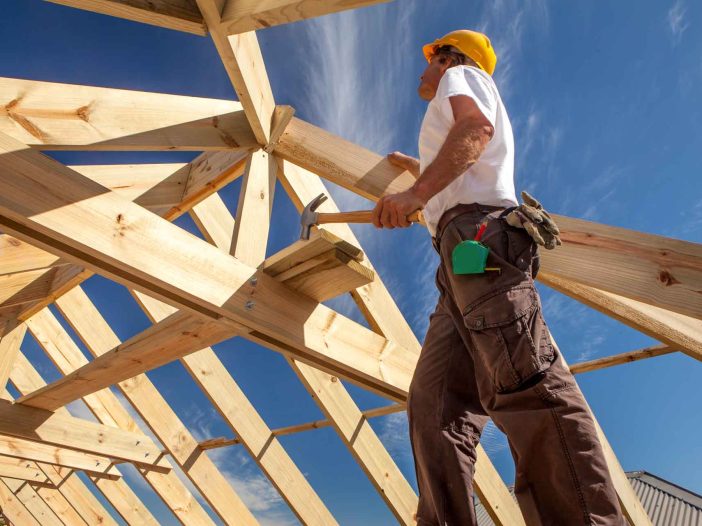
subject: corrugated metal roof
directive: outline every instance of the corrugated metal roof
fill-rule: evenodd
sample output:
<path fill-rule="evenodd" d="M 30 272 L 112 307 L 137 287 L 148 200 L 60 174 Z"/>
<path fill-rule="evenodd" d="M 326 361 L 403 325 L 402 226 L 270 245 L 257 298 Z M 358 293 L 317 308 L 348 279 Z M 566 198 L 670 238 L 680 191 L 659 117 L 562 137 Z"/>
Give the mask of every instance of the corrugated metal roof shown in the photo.
<path fill-rule="evenodd" d="M 644 471 L 627 472 L 627 475 L 633 488 L 654 526 L 702 526 L 702 497 L 692 492 Z M 493 522 L 482 505 L 477 502 L 476 511 L 479 526 L 494 526 Z"/>

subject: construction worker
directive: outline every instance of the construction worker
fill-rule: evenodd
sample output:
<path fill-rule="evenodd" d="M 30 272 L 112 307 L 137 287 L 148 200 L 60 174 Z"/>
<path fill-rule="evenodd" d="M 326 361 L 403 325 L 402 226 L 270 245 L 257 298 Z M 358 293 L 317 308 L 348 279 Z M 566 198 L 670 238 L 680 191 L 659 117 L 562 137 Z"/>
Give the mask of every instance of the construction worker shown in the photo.
<path fill-rule="evenodd" d="M 539 203 L 523 193 L 526 205 L 518 205 L 513 181 L 514 147 L 511 123 L 492 77 L 497 57 L 486 35 L 463 29 L 451 33 L 422 48 L 428 63 L 418 87 L 419 96 L 429 102 L 419 136 L 419 160 L 397 152 L 388 155 L 388 161 L 413 173 L 417 180 L 409 190 L 380 198 L 372 216 L 376 228 L 408 227 L 407 215 L 421 209 L 440 261 L 435 280 L 440 293 L 410 387 L 406 408 L 420 496 L 417 514 L 418 526 L 463 526 L 476 524 L 472 485 L 478 440 L 489 418 L 507 435 L 516 466 L 515 492 L 527 525 L 625 525 L 593 420 L 580 390 L 551 341 L 533 279 L 538 271 L 538 243 L 550 249 L 560 244 L 557 229 Z M 474 257 L 486 253 L 485 263 Z"/>

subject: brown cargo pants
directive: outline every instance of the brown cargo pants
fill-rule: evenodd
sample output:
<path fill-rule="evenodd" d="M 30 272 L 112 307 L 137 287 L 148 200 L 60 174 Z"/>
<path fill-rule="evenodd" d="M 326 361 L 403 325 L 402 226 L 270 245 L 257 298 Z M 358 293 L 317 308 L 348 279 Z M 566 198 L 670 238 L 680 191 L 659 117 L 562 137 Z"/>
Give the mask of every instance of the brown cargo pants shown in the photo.
<path fill-rule="evenodd" d="M 625 524 L 592 419 L 579 388 L 551 341 L 542 315 L 540 300 L 533 281 L 538 261 L 536 245 L 524 230 L 514 228 L 498 217 L 503 209 L 473 203 L 447 212 L 433 243 L 442 258 L 435 278 L 440 294 L 409 390 L 407 414 L 420 496 L 417 514 L 418 526 L 475 526 L 472 483 L 478 440 L 489 417 L 507 436 L 516 467 L 515 493 L 527 524 L 549 526 Z M 454 275 L 451 268 L 451 252 L 459 241 L 474 238 L 479 225 L 486 218 L 488 224 L 481 241 L 491 249 L 487 267 L 500 267 L 501 271 L 472 275 Z M 448 221 L 459 210 L 461 214 Z"/>

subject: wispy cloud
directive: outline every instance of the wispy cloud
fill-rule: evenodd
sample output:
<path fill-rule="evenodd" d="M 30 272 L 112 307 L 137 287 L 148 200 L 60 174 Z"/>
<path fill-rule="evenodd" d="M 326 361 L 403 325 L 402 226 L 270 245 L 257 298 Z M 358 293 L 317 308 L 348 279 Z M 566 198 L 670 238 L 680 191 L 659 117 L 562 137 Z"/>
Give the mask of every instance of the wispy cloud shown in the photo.
<path fill-rule="evenodd" d="M 686 16 L 687 10 L 682 0 L 677 0 L 673 6 L 668 10 L 666 20 L 667 18 L 667 23 L 672 39 L 673 44 L 674 46 L 680 43 L 684 33 L 689 26 Z"/>
<path fill-rule="evenodd" d="M 506 435 L 499 430 L 495 425 L 492 420 L 489 420 L 482 433 L 480 441 L 481 444 L 487 453 L 493 455 L 509 448 Z"/>

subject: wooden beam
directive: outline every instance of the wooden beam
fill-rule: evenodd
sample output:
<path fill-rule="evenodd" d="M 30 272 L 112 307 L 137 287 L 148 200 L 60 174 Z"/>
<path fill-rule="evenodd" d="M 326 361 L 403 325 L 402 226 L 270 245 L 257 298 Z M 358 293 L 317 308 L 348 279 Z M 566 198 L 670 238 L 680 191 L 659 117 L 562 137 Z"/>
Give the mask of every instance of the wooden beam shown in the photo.
<path fill-rule="evenodd" d="M 209 243 L 219 247 L 229 252 L 232 242 L 232 236 L 234 231 L 235 221 L 219 194 L 215 193 L 193 207 L 190 211 L 190 215 Z M 204 228 L 203 223 L 205 222 L 215 226 L 209 229 Z"/>
<path fill-rule="evenodd" d="M 272 156 L 262 150 L 251 153 L 242 182 L 238 203 L 230 253 L 235 257 L 249 266 L 256 267 L 265 259 L 276 178 L 277 166 Z"/>
<path fill-rule="evenodd" d="M 156 93 L 35 81 L 7 78 L 0 78 L 0 131 L 35 148 L 47 150 L 90 150 L 109 151 L 132 150 L 184 150 L 188 151 L 250 149 L 257 144 L 239 103 L 232 101 Z"/>
<path fill-rule="evenodd" d="M 358 288 L 374 281 L 374 272 L 362 262 L 364 256 L 360 250 L 322 228 L 312 233 L 309 240 L 300 240 L 267 259 L 263 264 L 264 272 L 303 294 L 321 302 Z"/>
<path fill-rule="evenodd" d="M 92 473 L 102 477 L 106 477 L 116 480 L 122 476 L 112 465 L 112 461 L 107 457 L 90 454 L 74 450 L 6 436 L 0 436 L 0 455 L 15 457 L 19 459 L 29 460 Z"/>
<path fill-rule="evenodd" d="M 408 172 L 391 165 L 387 159 L 304 121 L 298 118 L 293 118 L 283 134 L 275 150 L 276 155 L 358 194 L 374 201 L 385 195 L 402 191 L 408 188 L 415 182 L 415 178 Z"/>
<path fill-rule="evenodd" d="M 272 0 L 267 1 L 255 0 L 227 0 L 222 13 L 222 29 L 228 34 L 236 34 L 321 16 L 346 10 L 350 10 L 386 2 L 390 0 L 334 0 L 330 1 L 290 0 Z"/>
<path fill-rule="evenodd" d="M 2 513 L 10 520 L 12 524 L 26 526 L 42 526 L 27 509 L 21 501 L 10 489 L 3 480 L 0 480 L 0 500 L 2 503 Z"/>
<path fill-rule="evenodd" d="M 0 234 L 0 276 L 10 275 L 33 270 L 49 268 L 54 266 L 61 260 L 54 255 L 16 239 L 8 235 Z"/>
<path fill-rule="evenodd" d="M 7 334 L 0 336 L 0 390 L 5 389 L 11 371 L 18 354 L 26 332 L 26 325 L 20 324 Z"/>
<path fill-rule="evenodd" d="M 81 516 L 79 512 L 58 487 L 45 487 L 41 486 L 34 488 L 37 494 L 61 520 L 65 525 L 76 526 L 89 526 L 88 522 Z"/>
<path fill-rule="evenodd" d="M 247 156 L 246 152 L 207 152 L 199 156 L 194 161 L 179 168 L 165 179 L 161 178 L 166 170 L 157 165 L 154 170 L 158 177 L 144 176 L 138 184 L 139 190 L 134 189 L 135 179 L 124 181 L 124 168 L 120 166 L 80 166 L 79 170 L 91 179 L 95 178 L 96 182 L 115 184 L 114 191 L 118 193 L 124 193 L 131 198 L 147 185 L 147 181 L 155 184 L 136 197 L 136 203 L 149 208 L 169 220 L 173 220 L 210 195 L 242 174 Z M 23 290 L 22 294 L 27 301 L 20 306 L 18 312 L 11 311 L 6 315 L 11 319 L 25 320 L 51 303 L 58 297 L 92 275 L 81 266 L 67 265 L 55 271 L 51 268 L 46 268 L 47 278 L 37 278 L 42 280 L 50 279 L 49 287 L 35 286 L 29 291 Z M 24 246 L 30 246 L 26 243 L 11 237 L 13 243 L 20 243 Z M 120 185 L 116 179 L 121 175 L 124 183 Z M 0 306 L 0 316 L 4 311 L 5 307 Z M 54 256 L 54 260 L 61 261 Z"/>
<path fill-rule="evenodd" d="M 676 348 L 694 358 L 702 361 L 702 322 L 696 319 L 597 289 L 575 283 L 548 273 L 542 273 L 539 277 L 540 281 L 556 290 L 582 302 L 646 334 L 659 341 Z"/>
<path fill-rule="evenodd" d="M 224 0 L 196 0 L 227 73 L 248 118 L 252 130 L 260 145 L 265 146 L 270 142 L 272 121 L 275 104 L 262 55 L 255 32 L 250 32 L 229 36 L 220 24 Z"/>
<path fill-rule="evenodd" d="M 26 322 L 31 333 L 52 361 L 64 375 L 88 363 L 81 351 L 49 310 L 45 308 Z M 140 470 L 145 479 L 166 505 L 181 522 L 189 524 L 206 525 L 214 524 L 207 513 L 174 472 L 162 473 L 150 470 L 144 472 Z M 109 388 L 92 394 L 84 398 L 84 402 L 102 424 L 113 426 L 126 431 L 133 432 L 141 431 L 138 425 Z M 166 458 L 163 464 L 172 467 Z"/>
<path fill-rule="evenodd" d="M 0 456 L 0 477 L 7 478 L 12 478 L 25 481 L 43 484 L 51 484 L 46 476 L 39 468 L 35 462 L 26 460 L 3 456 Z"/>
<path fill-rule="evenodd" d="M 57 414 L 47 411 L 0 400 L 0 434 L 71 448 L 95 454 L 117 458 L 150 468 L 158 465 L 161 457 L 160 449 L 144 434 L 128 432 L 76 418 Z"/>
<path fill-rule="evenodd" d="M 63 473 L 66 468 L 38 462 L 40 467 L 65 496 L 76 508 L 89 524 L 101 524 L 112 526 L 118 525 L 103 508 L 94 496 L 74 473 Z M 92 481 L 123 519 L 129 524 L 135 523 L 156 526 L 157 522 L 138 497 L 121 478 L 117 479 L 106 478 L 101 473 L 99 477 L 92 476 Z M 21 353 L 12 372 L 11 380 L 17 390 L 22 394 L 38 389 L 45 384 L 44 380 L 24 356 Z M 61 416 L 70 417 L 66 408 L 61 408 L 56 412 Z M 109 470 L 119 474 L 118 469 L 113 466 Z M 11 400 L 7 391 L 5 399 Z M 35 437 L 30 440 L 37 441 Z"/>
<path fill-rule="evenodd" d="M 563 216 L 553 216 L 562 232 L 563 246 L 553 251 L 541 250 L 542 270 L 547 273 L 566 280 L 592 287 L 637 301 L 696 318 L 702 319 L 702 244 L 694 243 L 630 230 Z"/>
<path fill-rule="evenodd" d="M 43 526 L 63 526 L 63 524 L 41 498 L 39 498 L 35 491 L 29 484 L 10 478 L 3 478 L 1 484 L 7 487 L 22 504 L 29 513 Z"/>
<path fill-rule="evenodd" d="M 637 350 L 597 359 L 578 363 L 570 366 L 571 373 L 576 374 L 592 371 L 632 362 L 673 353 L 679 350 L 666 344 L 661 344 Z"/>
<path fill-rule="evenodd" d="M 192 0 L 47 0 L 54 3 L 76 8 L 156 26 L 201 35 L 207 35 L 207 30 L 197 7 Z"/>
<path fill-rule="evenodd" d="M 207 348 L 183 358 L 181 362 L 219 412 L 224 420 L 239 437 L 249 453 L 296 515 L 302 524 L 337 524 L 334 518 L 253 406 L 211 348 Z M 169 306 L 142 294 L 136 294 L 138 301 L 153 323 L 157 323 L 171 315 L 175 310 Z"/>
<path fill-rule="evenodd" d="M 132 404 L 144 421 L 156 435 L 193 484 L 207 501 L 215 512 L 225 523 L 248 525 L 257 523 L 254 518 L 224 476 L 206 454 L 201 454 L 195 439 L 146 375 L 141 374 L 118 384 L 119 389 Z M 100 356 L 119 344 L 119 340 L 81 288 L 77 287 L 58 300 L 56 305 L 91 353 L 95 356 Z"/>
<path fill-rule="evenodd" d="M 285 352 L 290 352 L 303 361 L 315 363 L 332 373 L 336 373 L 376 391 L 400 400 L 404 398 L 417 357 L 394 343 L 262 274 L 189 234 L 52 160 L 6 137 L 0 141 L 0 170 L 11 177 L 0 177 L 0 223 L 7 232 L 86 265 L 117 281 L 179 307 L 215 320 L 225 319 L 252 331 L 246 337 Z M 84 384 L 70 395 L 80 397 L 119 380 L 114 369 L 102 373 L 103 384 Z M 55 388 L 68 380 L 59 380 Z"/>

